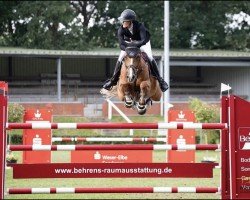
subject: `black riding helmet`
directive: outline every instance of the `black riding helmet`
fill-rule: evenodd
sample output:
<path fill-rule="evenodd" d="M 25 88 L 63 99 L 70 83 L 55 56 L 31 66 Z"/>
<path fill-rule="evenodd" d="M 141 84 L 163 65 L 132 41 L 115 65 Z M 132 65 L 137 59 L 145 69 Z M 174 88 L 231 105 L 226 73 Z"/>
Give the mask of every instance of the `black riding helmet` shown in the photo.
<path fill-rule="evenodd" d="M 125 9 L 121 14 L 119 18 L 118 18 L 121 22 L 126 21 L 134 21 L 136 17 L 136 14 L 133 10 L 129 9 Z"/>

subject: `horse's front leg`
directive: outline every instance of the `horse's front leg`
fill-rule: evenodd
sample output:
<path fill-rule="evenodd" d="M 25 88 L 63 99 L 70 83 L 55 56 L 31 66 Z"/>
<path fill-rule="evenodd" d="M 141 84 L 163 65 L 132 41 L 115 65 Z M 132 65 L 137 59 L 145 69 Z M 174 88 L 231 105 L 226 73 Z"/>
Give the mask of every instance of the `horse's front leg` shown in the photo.
<path fill-rule="evenodd" d="M 147 81 L 143 81 L 142 83 L 141 81 L 140 88 L 140 96 L 137 106 L 138 113 L 142 115 L 146 113 L 147 101 L 148 97 L 149 99 L 150 83 Z"/>
<path fill-rule="evenodd" d="M 126 83 L 127 84 L 122 84 L 120 85 L 122 96 L 121 94 L 122 99 L 120 98 L 123 102 L 124 100 L 124 103 L 125 107 L 129 108 L 133 107 L 134 103 L 134 101 L 132 97 L 131 91 L 132 87 L 131 89 L 132 86 L 131 85 Z"/>

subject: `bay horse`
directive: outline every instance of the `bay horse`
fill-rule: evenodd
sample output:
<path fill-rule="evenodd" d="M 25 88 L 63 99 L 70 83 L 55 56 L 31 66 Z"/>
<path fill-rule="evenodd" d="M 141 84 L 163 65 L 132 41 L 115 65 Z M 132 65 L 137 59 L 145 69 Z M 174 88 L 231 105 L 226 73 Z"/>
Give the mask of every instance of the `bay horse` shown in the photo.
<path fill-rule="evenodd" d="M 152 106 L 152 101 L 160 101 L 162 94 L 162 92 L 160 88 L 159 83 L 157 79 L 151 75 L 150 71 L 149 62 L 146 62 L 142 55 L 145 52 L 141 52 L 139 48 L 135 47 L 127 47 L 125 51 L 126 51 L 126 55 L 124 58 L 121 70 L 120 78 L 118 82 L 117 89 L 117 94 L 119 99 L 124 102 L 124 103 L 127 108 L 137 108 L 137 112 L 141 115 L 145 114 L 147 110 L 147 106 L 151 104 Z"/>

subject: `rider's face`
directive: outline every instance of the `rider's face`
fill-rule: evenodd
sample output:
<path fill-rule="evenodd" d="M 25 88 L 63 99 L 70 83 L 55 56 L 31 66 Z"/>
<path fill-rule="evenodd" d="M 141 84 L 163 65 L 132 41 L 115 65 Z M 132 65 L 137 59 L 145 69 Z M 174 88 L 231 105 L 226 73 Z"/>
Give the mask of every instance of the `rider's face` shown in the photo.
<path fill-rule="evenodd" d="M 124 29 L 125 28 L 130 28 L 131 24 L 131 21 L 123 21 L 122 25 Z"/>

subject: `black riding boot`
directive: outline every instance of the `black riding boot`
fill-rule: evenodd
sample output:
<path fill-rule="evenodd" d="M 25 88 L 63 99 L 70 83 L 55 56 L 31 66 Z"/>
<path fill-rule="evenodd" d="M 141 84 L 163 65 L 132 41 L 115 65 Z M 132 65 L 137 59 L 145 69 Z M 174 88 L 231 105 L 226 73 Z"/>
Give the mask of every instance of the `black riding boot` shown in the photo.
<path fill-rule="evenodd" d="M 163 91 L 161 92 L 164 92 L 169 88 L 168 85 L 160 75 L 160 73 L 159 73 L 156 61 L 153 59 L 151 62 L 151 69 L 152 75 L 156 77 L 159 82 L 161 90 Z"/>
<path fill-rule="evenodd" d="M 119 79 L 121 68 L 122 62 L 118 61 L 117 61 L 114 71 L 113 76 L 104 83 L 103 88 L 107 90 L 109 90 L 113 87 L 112 86 L 116 85 Z"/>

